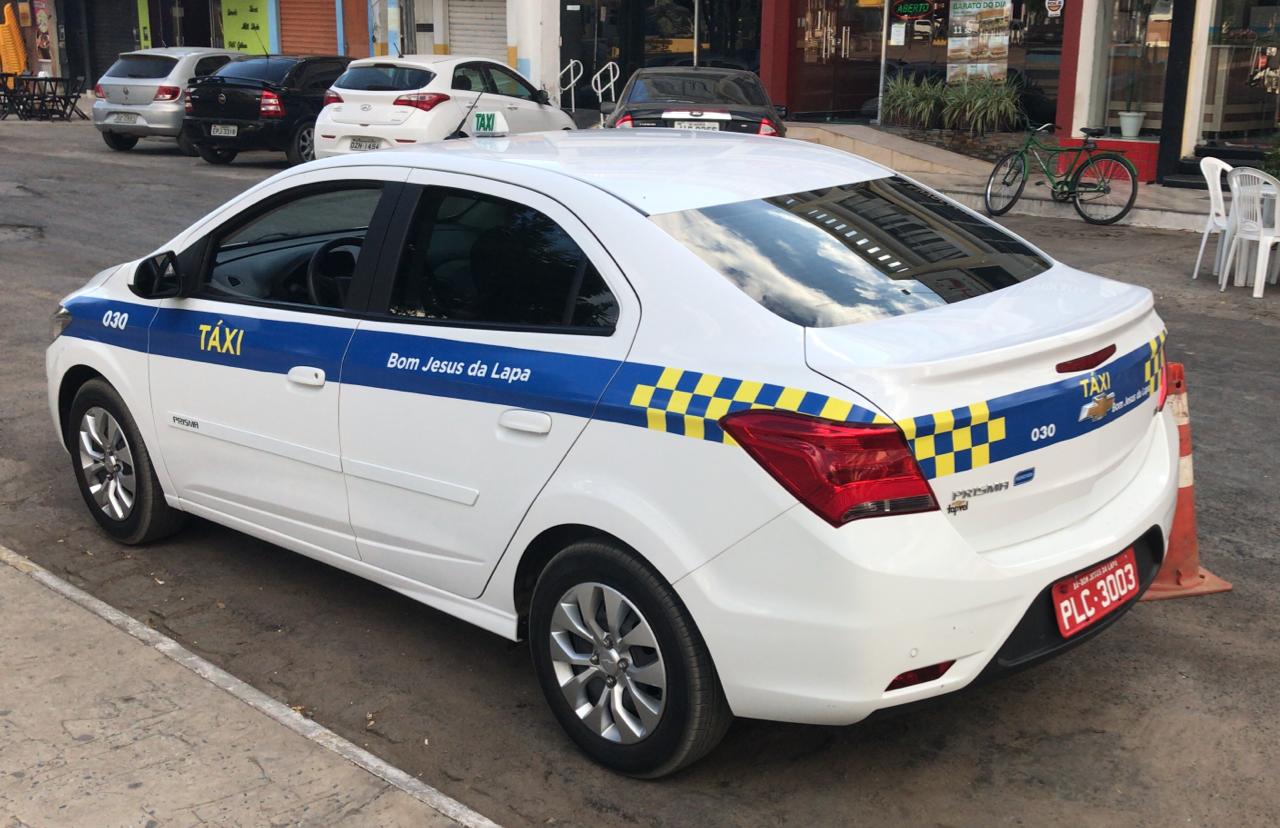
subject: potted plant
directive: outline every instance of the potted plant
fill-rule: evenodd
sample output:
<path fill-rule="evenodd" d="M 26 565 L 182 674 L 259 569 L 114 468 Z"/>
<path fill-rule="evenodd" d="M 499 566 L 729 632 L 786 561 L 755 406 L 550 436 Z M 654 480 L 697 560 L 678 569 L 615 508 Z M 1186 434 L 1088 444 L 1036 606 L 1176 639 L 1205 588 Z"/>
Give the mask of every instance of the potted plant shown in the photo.
<path fill-rule="evenodd" d="M 1146 28 L 1152 5 L 1152 0 L 1143 0 L 1135 4 L 1131 12 L 1134 32 L 1133 42 L 1136 52 L 1130 62 L 1127 102 L 1126 110 L 1118 112 L 1121 134 L 1125 138 L 1138 138 L 1145 118 L 1145 112 L 1137 109 L 1140 71 L 1145 62 L 1146 38 Z"/>

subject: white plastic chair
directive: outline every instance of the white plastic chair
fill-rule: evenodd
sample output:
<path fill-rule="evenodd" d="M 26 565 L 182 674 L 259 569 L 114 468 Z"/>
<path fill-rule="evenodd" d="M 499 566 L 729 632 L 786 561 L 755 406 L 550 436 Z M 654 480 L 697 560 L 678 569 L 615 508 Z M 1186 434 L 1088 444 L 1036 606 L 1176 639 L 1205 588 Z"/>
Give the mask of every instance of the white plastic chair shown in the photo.
<path fill-rule="evenodd" d="M 1232 166 L 1216 158 L 1206 157 L 1200 161 L 1200 169 L 1206 181 L 1210 198 L 1210 212 L 1205 226 L 1199 251 L 1193 271 L 1193 279 L 1197 279 L 1208 240 L 1212 232 L 1221 234 L 1214 262 L 1213 273 L 1220 273 L 1230 239 L 1230 219 L 1226 210 L 1222 186 L 1222 176 L 1233 170 Z"/>
<path fill-rule="evenodd" d="M 1253 295 L 1256 299 L 1263 296 L 1272 247 L 1280 242 L 1280 227 L 1277 223 L 1276 199 L 1280 196 L 1280 180 L 1260 170 L 1249 168 L 1235 168 L 1228 175 L 1228 183 L 1232 194 L 1231 237 L 1226 260 L 1219 277 L 1220 290 L 1225 291 L 1233 263 L 1242 243 L 1255 242 L 1258 247 Z M 1242 254 L 1236 265 L 1240 268 L 1241 276 L 1245 274 L 1246 259 Z M 1277 272 L 1272 269 L 1271 278 L 1275 282 Z M 1267 210 L 1267 201 L 1272 202 Z"/>

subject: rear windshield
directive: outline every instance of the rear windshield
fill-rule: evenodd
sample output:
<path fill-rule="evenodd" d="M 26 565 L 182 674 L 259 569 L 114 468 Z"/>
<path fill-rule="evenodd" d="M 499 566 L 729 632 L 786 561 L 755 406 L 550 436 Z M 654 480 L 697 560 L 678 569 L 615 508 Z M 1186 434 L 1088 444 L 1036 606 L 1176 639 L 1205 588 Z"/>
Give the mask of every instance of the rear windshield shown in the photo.
<path fill-rule="evenodd" d="M 723 75 L 710 75 L 692 72 L 687 74 L 679 73 L 664 73 L 660 75 L 642 75 L 635 78 L 630 92 L 626 99 L 630 103 L 660 102 L 665 103 L 734 104 L 750 106 L 769 106 L 769 100 L 756 76 L 747 74 Z"/>
<path fill-rule="evenodd" d="M 351 67 L 333 83 L 335 87 L 356 91 L 407 91 L 420 89 L 428 85 L 435 76 L 433 72 L 424 69 L 383 64 L 378 65 Z"/>
<path fill-rule="evenodd" d="M 265 80 L 271 83 L 280 83 L 297 61 L 291 58 L 261 57 L 242 60 L 234 60 L 222 66 L 214 74 L 221 77 Z"/>
<path fill-rule="evenodd" d="M 170 57 L 158 55 L 122 55 L 105 73 L 106 77 L 116 78 L 157 79 L 167 77 L 177 63 L 177 59 Z"/>
<path fill-rule="evenodd" d="M 1046 270 L 1050 263 L 1011 234 L 902 178 L 895 176 L 814 191 L 652 216 L 654 222 L 767 309 L 796 324 L 809 327 L 839 326 L 902 315 L 982 295 L 1022 282 Z"/>

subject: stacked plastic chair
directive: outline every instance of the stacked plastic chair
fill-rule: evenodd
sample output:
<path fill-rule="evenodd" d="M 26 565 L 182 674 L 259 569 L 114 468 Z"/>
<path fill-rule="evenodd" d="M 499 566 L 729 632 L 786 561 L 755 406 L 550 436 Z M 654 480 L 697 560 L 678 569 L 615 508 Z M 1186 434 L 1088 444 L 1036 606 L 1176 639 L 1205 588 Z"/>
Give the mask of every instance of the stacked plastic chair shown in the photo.
<path fill-rule="evenodd" d="M 23 74 L 27 69 L 26 52 L 21 33 L 14 4 L 8 2 L 4 8 L 4 17 L 3 22 L 0 26 L 0 71 L 12 74 Z"/>

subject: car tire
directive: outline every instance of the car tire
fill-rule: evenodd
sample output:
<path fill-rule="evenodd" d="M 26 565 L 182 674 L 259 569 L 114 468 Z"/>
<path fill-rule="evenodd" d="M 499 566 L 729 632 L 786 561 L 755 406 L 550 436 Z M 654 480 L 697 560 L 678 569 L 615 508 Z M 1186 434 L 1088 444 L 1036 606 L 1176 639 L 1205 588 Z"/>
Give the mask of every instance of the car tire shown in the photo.
<path fill-rule="evenodd" d="M 118 392 L 106 380 L 94 379 L 81 386 L 72 401 L 65 431 L 75 477 L 86 505 L 104 531 L 118 541 L 131 545 L 147 543 L 170 535 L 183 526 L 185 514 L 168 506 L 149 454 L 134 420 Z"/>
<path fill-rule="evenodd" d="M 223 165 L 230 164 L 237 156 L 238 150 L 206 146 L 197 144 L 195 147 L 198 155 L 207 163 L 217 165 Z"/>
<path fill-rule="evenodd" d="M 199 153 L 196 147 L 185 133 L 180 133 L 177 138 L 177 145 L 181 154 L 188 157 L 198 157 Z"/>
<path fill-rule="evenodd" d="M 137 144 L 139 140 L 138 136 L 119 133 L 107 132 L 103 132 L 102 137 L 107 146 L 116 151 L 127 151 L 133 149 Z"/>
<path fill-rule="evenodd" d="M 540 573 L 530 602 L 529 637 L 536 674 L 550 708 L 568 735 L 591 759 L 619 773 L 641 778 L 656 778 L 670 774 L 702 758 L 720 742 L 733 719 L 707 648 L 688 611 L 668 583 L 638 556 L 607 540 L 585 540 L 570 545 L 555 556 Z"/>
<path fill-rule="evenodd" d="M 308 122 L 299 125 L 291 138 L 286 151 L 287 160 L 291 166 L 315 160 L 315 122 Z"/>

